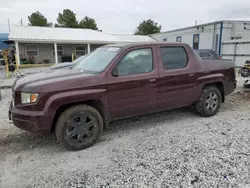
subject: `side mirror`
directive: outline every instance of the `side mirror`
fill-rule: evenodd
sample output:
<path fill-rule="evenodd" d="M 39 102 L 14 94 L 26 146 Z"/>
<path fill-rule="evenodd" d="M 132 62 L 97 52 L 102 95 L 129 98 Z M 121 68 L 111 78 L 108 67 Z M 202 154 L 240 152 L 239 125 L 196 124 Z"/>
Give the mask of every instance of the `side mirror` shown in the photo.
<path fill-rule="evenodd" d="M 112 76 L 114 77 L 118 77 L 118 74 L 117 67 L 115 67 L 112 72 Z"/>

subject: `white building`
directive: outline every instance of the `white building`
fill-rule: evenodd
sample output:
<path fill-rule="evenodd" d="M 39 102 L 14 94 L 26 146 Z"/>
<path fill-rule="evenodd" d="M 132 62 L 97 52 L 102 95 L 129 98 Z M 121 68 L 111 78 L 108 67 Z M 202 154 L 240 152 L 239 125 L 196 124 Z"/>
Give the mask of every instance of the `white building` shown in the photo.
<path fill-rule="evenodd" d="M 222 45 L 223 41 L 243 39 L 250 39 L 250 21 L 235 21 L 227 20 L 229 21 L 223 20 L 225 21 L 218 21 L 189 27 L 168 31 L 155 34 L 151 35 L 151 37 L 159 41 L 176 42 L 184 42 L 188 44 L 195 49 L 212 49 L 217 51 L 220 56 L 223 56 Z"/>
<path fill-rule="evenodd" d="M 12 26 L 9 35 L 9 43 L 14 43 L 17 55 L 17 63 L 20 64 L 33 63 L 37 64 L 46 63 L 56 63 L 61 62 L 61 57 L 71 57 L 72 55 L 76 58 L 89 53 L 98 47 L 108 44 L 126 42 L 148 42 L 156 40 L 148 36 L 130 35 L 109 34 L 102 32 L 89 29 L 58 28 L 48 27 L 22 26 Z"/>

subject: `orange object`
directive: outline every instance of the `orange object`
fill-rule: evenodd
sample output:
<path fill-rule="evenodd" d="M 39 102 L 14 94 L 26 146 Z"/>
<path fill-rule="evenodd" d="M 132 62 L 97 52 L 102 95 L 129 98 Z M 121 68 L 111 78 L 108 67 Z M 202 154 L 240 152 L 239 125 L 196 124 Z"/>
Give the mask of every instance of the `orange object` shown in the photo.
<path fill-rule="evenodd" d="M 31 94 L 30 99 L 31 104 L 32 102 L 36 102 L 38 95 L 36 94 Z"/>

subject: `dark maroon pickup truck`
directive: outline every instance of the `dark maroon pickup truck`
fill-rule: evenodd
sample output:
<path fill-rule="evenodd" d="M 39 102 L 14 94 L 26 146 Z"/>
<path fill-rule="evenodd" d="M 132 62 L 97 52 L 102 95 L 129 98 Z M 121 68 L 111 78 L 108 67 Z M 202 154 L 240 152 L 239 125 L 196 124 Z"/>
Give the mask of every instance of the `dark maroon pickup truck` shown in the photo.
<path fill-rule="evenodd" d="M 14 125 L 27 131 L 39 133 L 51 133 L 55 132 L 57 139 L 67 148 L 71 150 L 79 150 L 92 146 L 99 138 L 104 128 L 108 127 L 109 122 L 122 118 L 136 116 L 176 108 L 193 105 L 201 115 L 207 117 L 215 115 L 224 101 L 225 96 L 233 92 L 236 86 L 235 70 L 232 62 L 221 60 L 201 60 L 188 44 L 180 43 L 156 43 L 137 43 L 115 44 L 101 47 L 89 54 L 79 63 L 74 67 L 61 69 L 25 76 L 16 80 L 13 86 L 13 101 L 10 106 L 9 116 L 13 121 Z"/>

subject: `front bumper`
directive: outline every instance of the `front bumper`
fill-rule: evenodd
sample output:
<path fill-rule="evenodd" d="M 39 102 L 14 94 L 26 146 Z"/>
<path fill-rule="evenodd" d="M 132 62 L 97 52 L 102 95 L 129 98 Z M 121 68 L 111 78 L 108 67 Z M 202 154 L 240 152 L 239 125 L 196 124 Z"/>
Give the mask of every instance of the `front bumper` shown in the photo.
<path fill-rule="evenodd" d="M 9 112 L 9 119 L 12 120 L 14 125 L 19 128 L 26 131 L 34 133 L 38 133 L 43 135 L 47 135 L 51 133 L 51 130 L 53 119 L 54 118 L 49 115 L 45 115 L 43 112 L 39 111 L 26 111 L 18 109 L 14 107 L 13 106 L 12 102 L 11 101 Z"/>

